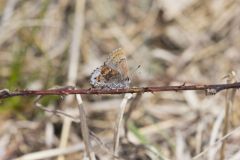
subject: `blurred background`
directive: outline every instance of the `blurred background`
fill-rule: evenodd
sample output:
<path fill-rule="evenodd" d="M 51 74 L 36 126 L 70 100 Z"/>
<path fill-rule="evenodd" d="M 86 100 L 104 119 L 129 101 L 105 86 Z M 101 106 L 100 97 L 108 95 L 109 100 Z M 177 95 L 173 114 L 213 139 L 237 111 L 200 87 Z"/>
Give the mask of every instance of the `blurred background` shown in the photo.
<path fill-rule="evenodd" d="M 80 88 L 90 88 L 89 79 L 92 71 L 97 67 L 101 66 L 110 52 L 115 49 L 120 47 L 126 50 L 132 87 L 190 84 L 211 84 L 226 83 L 226 79 L 222 78 L 233 70 L 238 74 L 240 69 L 240 2 L 236 0 L 126 0 L 119 1 L 101 0 L 96 1 L 44 0 L 33 1 L 29 0 L 0 0 L 0 89 L 16 90 L 21 89 L 50 89 L 58 86 L 75 85 Z M 188 92 L 173 92 L 147 93 L 129 100 L 126 113 L 131 113 L 129 117 L 125 116 L 124 126 L 120 141 L 119 157 L 123 159 L 191 159 L 210 146 L 223 136 L 222 132 L 226 99 L 225 91 L 213 96 L 206 96 L 204 92 L 186 91 Z M 63 130 L 65 123 L 65 119 L 50 113 L 34 108 L 34 97 L 17 97 L 0 100 L 0 159 L 11 159 L 35 152 L 61 147 Z M 106 145 L 97 143 L 94 151 L 99 159 L 109 159 L 111 155 L 114 126 L 123 95 L 83 95 L 82 97 L 88 120 L 89 129 Z M 55 109 L 60 109 L 74 116 L 78 115 L 75 99 L 61 100 L 56 96 L 47 96 L 42 99 L 41 103 L 48 108 Z M 65 147 L 73 146 L 79 144 L 83 145 L 79 123 L 69 123 Z M 225 158 L 230 159 L 239 156 L 240 132 L 232 135 L 227 139 L 225 150 Z M 235 100 L 231 110 L 231 118 L 229 122 L 229 130 L 236 128 L 240 121 L 239 94 L 237 91 Z M 220 159 L 219 145 L 212 147 L 198 159 Z M 58 159 L 81 159 L 85 154 L 84 147 L 68 153 L 65 157 L 58 157 Z M 57 155 L 47 159 L 56 159 Z M 136 70 L 138 65 L 142 66 Z"/>

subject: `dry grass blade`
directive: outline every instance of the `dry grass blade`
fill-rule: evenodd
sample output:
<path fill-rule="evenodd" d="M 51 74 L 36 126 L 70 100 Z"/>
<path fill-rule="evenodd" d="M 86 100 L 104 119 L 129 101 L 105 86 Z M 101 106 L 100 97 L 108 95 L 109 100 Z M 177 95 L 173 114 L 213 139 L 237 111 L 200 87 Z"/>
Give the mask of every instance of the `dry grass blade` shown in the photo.
<path fill-rule="evenodd" d="M 121 103 L 119 110 L 118 116 L 115 127 L 114 134 L 114 139 L 113 139 L 114 141 L 113 152 L 115 156 L 118 156 L 118 150 L 119 142 L 120 134 L 123 118 L 123 117 L 125 110 L 128 100 L 132 97 L 132 94 L 125 94 L 124 98 Z M 115 157 L 114 158 L 115 160 Z"/>
<path fill-rule="evenodd" d="M 82 143 L 80 144 L 79 144 L 72 146 L 64 148 L 50 149 L 42 151 L 30 153 L 20 157 L 13 159 L 16 160 L 39 160 L 46 159 L 62 155 L 65 155 L 73 153 L 84 149 L 84 145 Z"/>
<path fill-rule="evenodd" d="M 0 159 L 12 159 L 16 158 L 69 160 L 76 159 L 97 159 L 101 160 L 110 159 L 144 160 L 167 159 L 190 159 L 195 156 L 199 159 L 213 160 L 218 159 L 226 159 L 239 160 L 239 143 L 240 136 L 239 131 L 231 131 L 240 125 L 240 92 L 233 92 L 240 88 L 240 82 L 234 83 L 234 76 L 229 75 L 227 84 L 221 77 L 232 70 L 240 74 L 240 30 L 240 5 L 239 0 L 214 0 L 210 1 L 188 0 L 128 0 L 118 1 L 102 0 L 98 1 L 76 0 L 35 1 L 17 0 L 0 1 Z M 131 88 L 91 88 L 89 81 L 92 72 L 95 68 L 103 65 L 108 52 L 120 47 L 124 48 L 126 52 L 128 75 L 131 81 Z M 109 71 L 99 73 L 106 75 L 106 79 L 121 82 L 122 72 L 111 74 L 121 66 L 117 64 Z M 122 99 L 125 93 L 134 93 L 142 95 L 129 101 Z M 35 128 L 28 124 L 18 123 L 23 119 L 32 122 Z M 74 88 L 60 88 L 50 89 L 54 86 L 77 86 Z M 35 103 L 36 108 L 32 107 L 35 96 L 39 98 Z M 135 73 L 134 69 L 140 64 L 141 68 Z M 81 148 L 72 148 L 76 144 L 80 144 Z M 78 94 L 79 104 L 74 96 Z M 62 101 L 60 96 L 66 96 Z"/>
<path fill-rule="evenodd" d="M 81 41 L 84 24 L 84 20 L 85 0 L 80 0 L 82 1 L 76 1 L 74 25 L 73 28 L 72 40 L 70 48 L 69 57 L 68 79 L 68 85 L 76 85 L 77 77 L 77 73 L 79 64 L 80 50 L 80 43 Z M 81 127 L 83 135 L 84 135 L 83 138 L 87 153 L 89 158 L 92 159 L 90 153 L 89 141 L 87 124 L 85 115 L 84 110 L 82 104 L 81 95 L 79 94 L 80 95 L 76 95 L 78 101 L 80 114 Z M 62 131 L 60 144 L 60 148 L 62 148 L 66 147 L 71 125 L 71 119 L 65 117 L 64 120 Z M 73 101 L 73 97 L 68 97 L 68 99 L 66 99 L 65 105 L 68 106 Z M 59 158 L 58 156 L 58 160 L 64 160 L 64 156 L 60 156 Z"/>
<path fill-rule="evenodd" d="M 209 151 L 209 149 L 219 144 L 229 137 L 230 136 L 234 134 L 234 133 L 238 133 L 240 131 L 240 127 L 238 127 L 236 128 L 224 136 L 222 137 L 212 145 L 206 148 L 200 153 L 192 158 L 194 160 L 198 159 L 202 156 L 207 152 Z"/>
<path fill-rule="evenodd" d="M 229 160 L 239 160 L 240 158 L 240 151 L 239 151 L 231 157 L 230 156 Z"/>
<path fill-rule="evenodd" d="M 67 112 L 61 111 L 63 110 L 53 109 L 49 109 L 44 106 L 43 105 L 39 103 L 40 99 L 44 97 L 43 96 L 39 96 L 35 99 L 34 104 L 34 106 L 46 112 L 52 113 L 56 115 L 61 117 L 66 118 L 66 117 L 77 123 L 81 122 L 80 121 L 78 118 L 66 113 Z"/>
<path fill-rule="evenodd" d="M 218 115 L 213 125 L 213 127 L 210 138 L 209 145 L 209 146 L 213 146 L 217 140 L 218 138 L 218 136 L 220 132 L 222 124 L 224 117 L 224 110 L 222 110 Z M 217 149 L 220 147 L 215 146 L 217 147 L 210 147 L 209 152 L 208 150 L 208 155 L 207 155 L 209 160 L 214 160 L 217 152 Z"/>
<path fill-rule="evenodd" d="M 59 148 L 65 148 L 67 146 L 70 132 L 70 129 L 72 124 L 72 120 L 66 117 L 64 117 L 63 125 L 61 135 L 60 141 Z M 59 160 L 63 160 L 66 159 L 62 156 L 59 156 L 58 159 Z"/>
<path fill-rule="evenodd" d="M 132 113 L 136 108 L 137 107 L 140 100 L 142 96 L 142 94 L 137 94 L 132 101 L 127 112 L 126 113 L 124 124 L 124 130 L 125 138 L 129 139 L 128 138 L 128 121 Z"/>
<path fill-rule="evenodd" d="M 89 130 L 87 124 L 87 120 L 85 112 L 83 105 L 82 100 L 80 95 L 76 95 L 77 100 L 79 107 L 78 106 L 79 110 L 80 118 L 81 124 L 80 122 L 81 128 L 83 139 L 85 146 L 86 151 L 90 160 L 95 160 L 95 156 L 93 151 L 92 150 L 92 149 L 89 137 L 90 137 L 89 134 Z"/>
<path fill-rule="evenodd" d="M 226 91 L 226 100 L 225 113 L 224 126 L 223 131 L 223 135 L 226 135 L 228 132 L 229 125 L 230 121 L 229 117 L 231 113 L 229 112 L 232 110 L 233 106 L 234 98 L 236 93 L 236 89 L 230 89 Z M 236 73 L 233 71 L 226 76 L 227 80 L 227 83 L 233 83 L 237 82 Z M 224 140 L 221 147 L 220 154 L 220 160 L 224 160 L 225 158 L 225 149 L 226 141 Z"/>
<path fill-rule="evenodd" d="M 76 84 L 77 76 L 77 72 L 79 63 L 80 47 L 82 35 L 84 24 L 84 16 L 85 4 L 85 0 L 76 0 L 75 16 L 74 23 L 72 42 L 70 48 L 70 57 L 69 62 L 68 81 L 69 85 L 74 85 Z"/>

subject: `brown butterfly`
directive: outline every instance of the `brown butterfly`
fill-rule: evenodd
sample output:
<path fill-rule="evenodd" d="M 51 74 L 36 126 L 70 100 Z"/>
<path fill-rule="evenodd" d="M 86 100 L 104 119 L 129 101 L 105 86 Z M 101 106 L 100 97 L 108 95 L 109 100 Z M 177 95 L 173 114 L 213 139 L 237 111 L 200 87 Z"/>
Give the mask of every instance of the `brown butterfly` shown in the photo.
<path fill-rule="evenodd" d="M 110 89 L 117 88 L 128 88 L 130 83 L 130 80 L 128 76 L 128 68 L 127 61 L 124 50 L 120 48 L 115 50 L 109 55 L 109 56 L 102 66 L 94 70 L 91 75 L 90 82 L 91 85 L 96 88 L 112 88 Z"/>

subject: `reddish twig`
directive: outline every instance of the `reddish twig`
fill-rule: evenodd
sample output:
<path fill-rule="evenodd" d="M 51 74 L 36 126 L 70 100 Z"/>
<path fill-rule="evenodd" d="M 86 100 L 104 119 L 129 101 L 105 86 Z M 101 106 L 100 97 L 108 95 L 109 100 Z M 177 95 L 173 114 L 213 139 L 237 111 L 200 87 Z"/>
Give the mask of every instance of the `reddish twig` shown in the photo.
<path fill-rule="evenodd" d="M 80 94 L 113 94 L 134 93 L 139 93 L 150 92 L 154 93 L 155 92 L 170 91 L 174 91 L 195 90 L 203 90 L 208 94 L 215 94 L 223 90 L 232 88 L 236 88 L 236 89 L 240 88 L 240 82 L 236 82 L 238 83 L 226 84 L 205 85 L 184 85 L 186 84 L 175 86 L 170 86 L 150 87 L 136 87 L 132 88 L 112 89 L 107 89 L 109 88 L 103 89 L 99 88 L 79 89 L 75 89 L 66 87 L 58 89 L 42 90 L 23 90 L 9 91 L 6 89 L 0 90 L 0 99 L 18 96 L 29 96 L 44 95 L 42 96 L 51 95 L 59 95 Z"/>

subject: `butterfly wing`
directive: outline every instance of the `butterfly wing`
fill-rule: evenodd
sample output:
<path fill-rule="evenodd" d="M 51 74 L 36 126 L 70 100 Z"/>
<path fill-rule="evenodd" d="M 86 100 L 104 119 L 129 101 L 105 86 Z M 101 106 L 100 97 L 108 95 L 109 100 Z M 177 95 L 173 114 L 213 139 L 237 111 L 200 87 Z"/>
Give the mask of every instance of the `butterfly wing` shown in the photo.
<path fill-rule="evenodd" d="M 122 76 L 122 78 L 123 80 L 127 78 L 128 78 L 128 66 L 127 61 L 124 50 L 120 48 L 115 50 L 114 50 L 107 59 L 105 63 L 103 64 L 107 66 L 108 66 L 114 70 L 118 71 Z"/>
<path fill-rule="evenodd" d="M 112 69 L 112 68 L 107 66 L 106 64 L 95 70 L 94 71 L 91 76 L 90 83 L 93 87 L 110 88 L 125 88 L 129 86 L 129 79 L 125 80 L 122 80 L 122 75 L 116 70 Z"/>
<path fill-rule="evenodd" d="M 97 87 L 106 88 L 104 87 L 111 88 L 124 88 L 129 87 L 130 79 L 129 81 L 128 74 L 128 67 L 126 57 L 124 51 L 121 49 L 117 49 L 112 52 L 105 62 L 104 65 L 99 68 L 96 69 L 92 74 L 90 79 L 90 83 L 93 87 Z"/>

